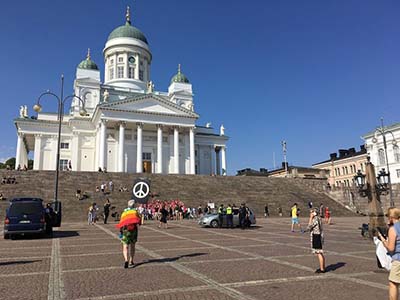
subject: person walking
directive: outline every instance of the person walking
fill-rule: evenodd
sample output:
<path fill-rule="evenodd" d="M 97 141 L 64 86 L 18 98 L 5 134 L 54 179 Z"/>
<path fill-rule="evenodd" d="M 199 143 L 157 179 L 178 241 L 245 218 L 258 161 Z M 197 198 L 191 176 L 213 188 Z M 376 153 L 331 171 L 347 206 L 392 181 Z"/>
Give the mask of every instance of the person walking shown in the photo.
<path fill-rule="evenodd" d="M 166 229 L 168 228 L 167 219 L 169 213 L 167 209 L 166 210 L 165 205 L 163 205 L 160 211 L 161 217 L 159 223 L 158 228 L 161 228 L 162 226 Z"/>
<path fill-rule="evenodd" d="M 95 203 L 94 203 L 89 207 L 88 212 L 88 225 L 94 225 L 95 221 Z"/>
<path fill-rule="evenodd" d="M 319 263 L 319 269 L 316 270 L 315 273 L 325 273 L 325 259 L 322 247 L 323 243 L 323 233 L 322 222 L 315 209 L 310 209 L 310 216 L 308 225 L 306 231 L 310 232 L 311 246 L 312 253 L 317 255 Z"/>
<path fill-rule="evenodd" d="M 134 266 L 135 247 L 138 237 L 138 227 L 141 223 L 141 217 L 135 207 L 135 200 L 128 200 L 128 206 L 121 215 L 120 222 L 115 226 L 120 229 L 120 237 L 122 245 L 122 249 L 124 260 L 124 268 L 128 268 L 129 265 Z"/>
<path fill-rule="evenodd" d="M 325 212 L 323 203 L 321 203 L 319 209 L 319 214 L 320 218 L 322 218 L 323 220 Z"/>
<path fill-rule="evenodd" d="M 295 204 L 291 207 L 291 218 L 292 222 L 291 227 L 291 232 L 294 232 L 294 226 L 297 225 L 302 233 L 303 231 L 301 225 L 299 221 L 298 214 L 299 214 L 299 210 L 297 206 L 297 203 L 293 203 Z"/>
<path fill-rule="evenodd" d="M 226 212 L 227 226 L 228 228 L 232 228 L 233 230 L 233 212 L 232 208 L 230 204 L 229 203 L 227 209 L 226 207 Z"/>
<path fill-rule="evenodd" d="M 239 223 L 242 230 L 244 230 L 246 226 L 246 217 L 247 211 L 246 207 L 244 203 L 242 203 L 239 209 Z"/>
<path fill-rule="evenodd" d="M 389 208 L 387 215 L 389 222 L 388 238 L 385 238 L 378 230 L 378 235 L 384 246 L 388 251 L 392 259 L 392 264 L 389 275 L 389 300 L 398 300 L 398 289 L 400 282 L 400 242 L 398 242 L 400 235 L 400 221 L 399 223 L 400 215 L 400 209 L 396 208 Z"/>
<path fill-rule="evenodd" d="M 221 204 L 218 210 L 218 217 L 219 223 L 219 227 L 222 228 L 223 222 L 224 209 L 224 205 L 222 204 Z"/>
<path fill-rule="evenodd" d="M 109 216 L 111 203 L 110 203 L 109 199 L 107 199 L 105 204 L 104 205 L 103 210 L 104 208 L 104 224 L 107 224 L 107 221 Z"/>
<path fill-rule="evenodd" d="M 330 225 L 331 221 L 331 213 L 328 206 L 327 208 L 326 206 L 325 211 L 325 223 L 329 225 Z"/>
<path fill-rule="evenodd" d="M 268 204 L 266 204 L 264 210 L 264 215 L 266 219 L 268 215 L 269 218 L 269 211 Z"/>

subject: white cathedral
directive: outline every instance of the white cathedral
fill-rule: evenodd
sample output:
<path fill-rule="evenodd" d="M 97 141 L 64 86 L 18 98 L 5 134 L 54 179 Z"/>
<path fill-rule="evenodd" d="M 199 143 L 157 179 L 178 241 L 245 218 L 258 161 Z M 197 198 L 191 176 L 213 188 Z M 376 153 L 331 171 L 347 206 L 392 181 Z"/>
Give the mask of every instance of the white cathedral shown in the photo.
<path fill-rule="evenodd" d="M 146 37 L 140 30 L 131 25 L 129 7 L 128 7 L 125 24 L 113 30 L 109 35 L 103 51 L 105 66 L 104 83 L 101 82 L 99 68 L 91 59 L 89 50 L 86 58 L 77 66 L 74 84 L 74 95 L 69 113 L 62 117 L 60 141 L 60 170 L 85 171 L 107 170 L 109 172 L 179 174 L 215 174 L 226 175 L 226 144 L 228 140 L 222 124 L 219 133 L 215 133 L 211 125 L 197 126 L 196 122 L 199 117 L 194 110 L 192 85 L 179 68 L 176 75 L 172 77 L 168 92 L 155 91 L 150 76 L 152 56 Z M 59 122 L 58 113 L 38 113 L 37 118 L 28 118 L 26 106 L 21 108 L 19 118 L 14 119 L 17 130 L 16 168 L 28 165 L 28 153 L 33 150 L 34 170 L 56 170 Z M 36 110 L 40 110 L 40 104 L 36 103 Z"/>

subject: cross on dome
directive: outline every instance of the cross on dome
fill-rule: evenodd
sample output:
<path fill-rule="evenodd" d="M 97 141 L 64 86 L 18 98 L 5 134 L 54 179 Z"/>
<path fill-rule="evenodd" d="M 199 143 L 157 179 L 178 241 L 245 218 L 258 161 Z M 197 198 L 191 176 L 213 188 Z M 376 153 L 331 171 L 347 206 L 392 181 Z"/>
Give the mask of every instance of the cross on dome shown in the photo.
<path fill-rule="evenodd" d="M 131 7 L 127 6 L 126 17 L 126 23 L 130 25 L 131 25 L 131 19 L 130 8 Z"/>
<path fill-rule="evenodd" d="M 88 48 L 87 54 L 87 58 L 85 59 L 90 60 L 91 59 L 90 48 Z"/>

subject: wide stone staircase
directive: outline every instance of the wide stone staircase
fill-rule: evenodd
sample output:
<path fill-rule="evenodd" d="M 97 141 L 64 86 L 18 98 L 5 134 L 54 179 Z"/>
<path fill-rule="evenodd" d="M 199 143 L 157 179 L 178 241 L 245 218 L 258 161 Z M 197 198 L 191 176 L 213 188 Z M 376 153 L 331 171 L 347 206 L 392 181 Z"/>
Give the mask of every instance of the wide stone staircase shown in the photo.
<path fill-rule="evenodd" d="M 151 192 L 157 195 L 154 199 L 167 200 L 179 199 L 189 207 L 197 207 L 201 203 L 203 207 L 209 202 L 214 202 L 216 205 L 234 203 L 238 206 L 244 202 L 255 211 L 259 218 L 263 215 L 265 205 L 268 204 L 271 216 L 278 216 L 278 207 L 282 207 L 283 217 L 289 217 L 290 208 L 294 201 L 298 203 L 303 217 L 308 215 L 308 201 L 312 201 L 316 207 L 321 203 L 330 208 L 333 216 L 347 216 L 355 215 L 341 204 L 321 193 L 316 192 L 308 186 L 294 179 L 282 178 L 223 176 L 182 175 L 136 174 L 114 173 L 80 172 L 60 172 L 59 181 L 59 199 L 63 204 L 63 221 L 85 221 L 87 217 L 87 210 L 92 202 L 96 202 L 101 210 L 106 197 L 110 200 L 116 211 L 121 211 L 126 205 L 132 194 L 133 181 L 140 177 L 147 177 L 151 182 Z M 16 178 L 17 184 L 1 184 L 0 191 L 7 199 L 20 196 L 29 196 L 39 197 L 48 202 L 54 198 L 54 189 L 55 171 L 12 171 L 0 170 L 0 178 L 11 176 Z M 96 187 L 104 183 L 108 184 L 111 179 L 114 184 L 114 191 L 104 195 L 100 192 L 96 192 Z M 0 218 L 3 218 L 8 201 L 0 201 Z M 79 201 L 75 196 L 78 189 L 87 194 L 88 198 Z M 128 192 L 118 192 L 119 187 L 126 187 Z"/>

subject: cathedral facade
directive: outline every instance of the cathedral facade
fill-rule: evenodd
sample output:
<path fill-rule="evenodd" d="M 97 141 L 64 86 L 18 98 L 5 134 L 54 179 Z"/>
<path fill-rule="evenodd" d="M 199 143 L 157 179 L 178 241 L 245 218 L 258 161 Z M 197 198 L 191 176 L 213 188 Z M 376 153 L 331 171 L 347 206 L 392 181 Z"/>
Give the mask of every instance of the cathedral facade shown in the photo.
<path fill-rule="evenodd" d="M 86 59 L 77 66 L 71 106 L 68 114 L 62 115 L 60 142 L 58 146 L 59 115 L 55 113 L 38 113 L 37 118 L 27 118 L 26 107 L 21 107 L 20 116 L 14 120 L 18 135 L 16 155 L 16 168 L 28 165 L 29 152 L 33 152 L 34 170 L 56 170 L 57 149 L 60 149 L 59 164 L 60 170 L 85 171 L 98 171 L 138 173 L 181 174 L 215 174 L 226 175 L 226 144 L 228 140 L 222 124 L 217 134 L 209 124 L 202 126 L 195 125 L 199 117 L 194 108 L 192 85 L 179 66 L 176 74 L 172 78 L 167 92 L 155 91 L 150 74 L 152 56 L 147 39 L 142 32 L 131 24 L 128 7 L 125 25 L 119 26 L 110 33 L 103 51 L 105 65 L 104 70 L 104 80 L 102 84 L 99 68 L 91 58 L 89 49 Z M 40 111 L 41 105 L 38 101 L 34 109 Z"/>

